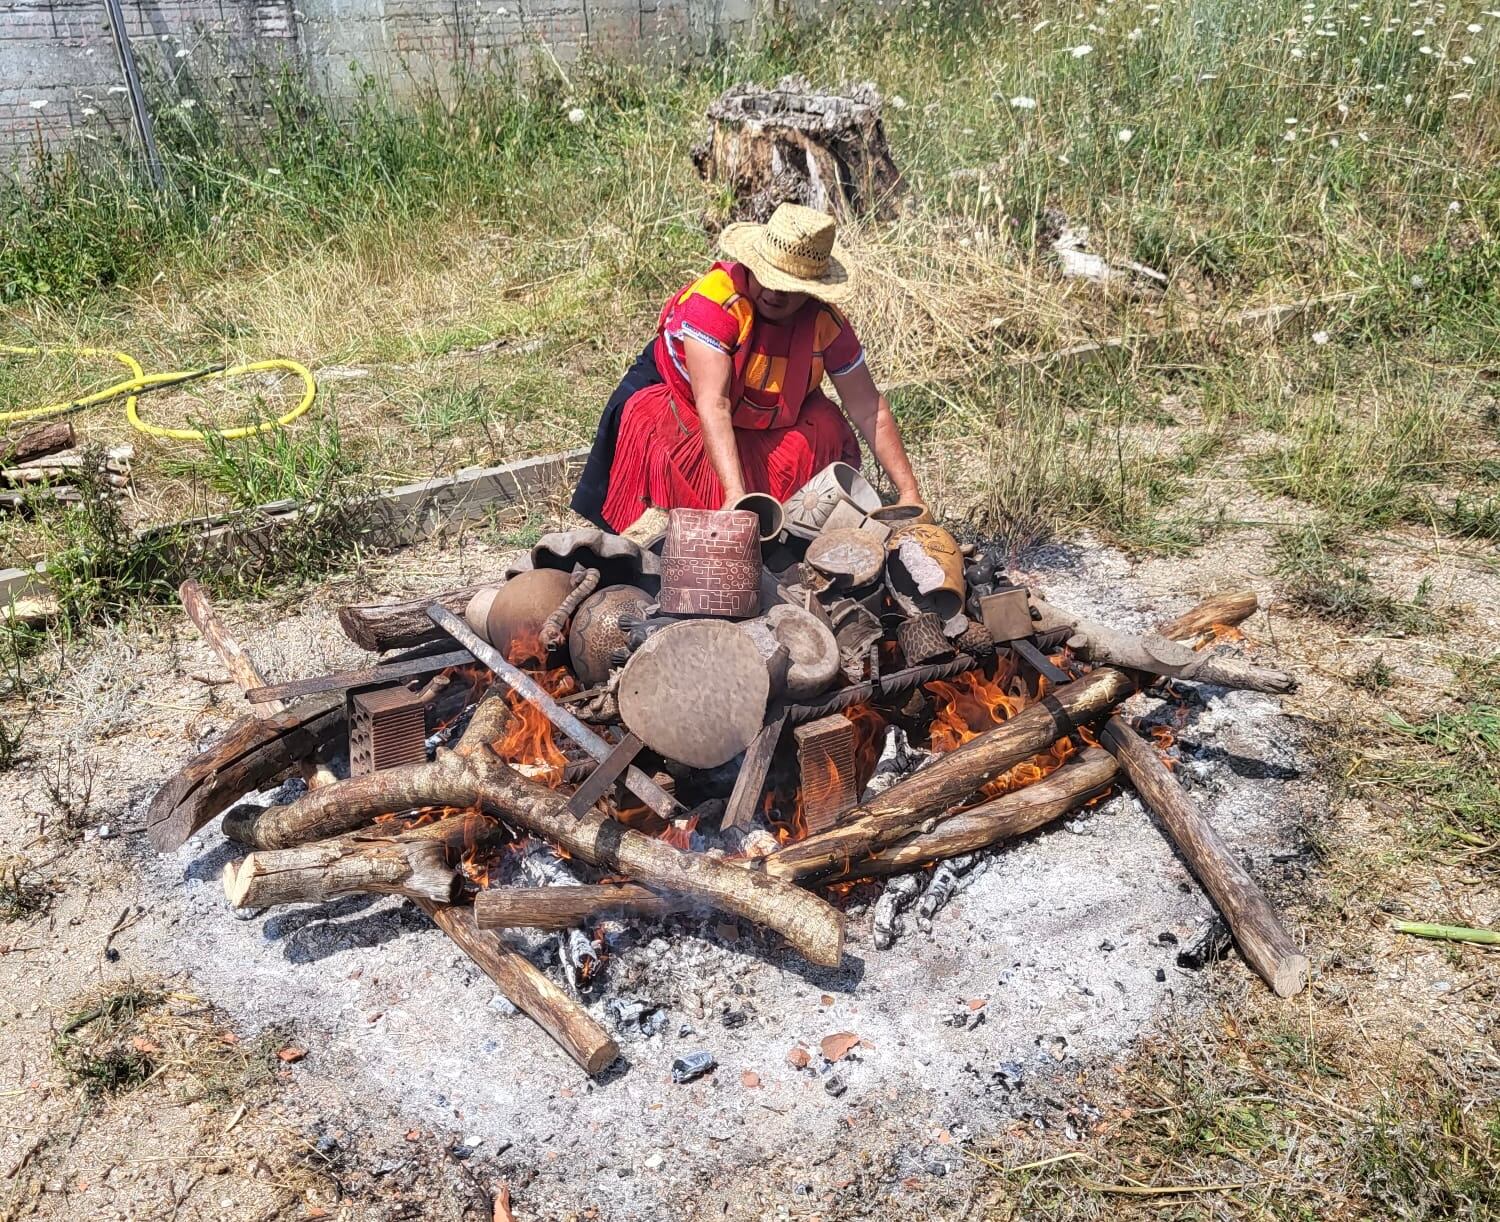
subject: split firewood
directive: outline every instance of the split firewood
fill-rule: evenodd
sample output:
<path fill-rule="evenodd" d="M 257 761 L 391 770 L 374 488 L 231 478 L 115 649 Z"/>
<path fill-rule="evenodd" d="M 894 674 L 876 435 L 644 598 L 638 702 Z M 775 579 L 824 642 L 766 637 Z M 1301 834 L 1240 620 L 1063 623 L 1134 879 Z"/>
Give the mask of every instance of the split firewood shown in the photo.
<path fill-rule="evenodd" d="M 564 796 L 519 776 L 493 749 L 511 715 L 505 701 L 494 693 L 481 702 L 456 749 L 440 749 L 433 762 L 394 768 L 353 778 L 310 792 L 292 804 L 255 813 L 241 812 L 225 820 L 225 833 L 256 848 L 281 848 L 351 831 L 379 815 L 426 807 L 477 808 L 552 841 L 580 860 L 636 879 L 652 888 L 692 896 L 708 905 L 776 931 L 811 962 L 835 967 L 842 957 L 843 925 L 842 915 L 822 899 L 783 880 L 769 878 L 703 855 L 678 850 L 665 842 L 634 831 L 595 809 L 575 817 Z"/>
<path fill-rule="evenodd" d="M 1258 608 L 1258 597 L 1253 591 L 1242 591 L 1237 593 L 1215 596 L 1205 600 L 1176 618 L 1162 623 L 1156 629 L 1158 634 L 1170 640 L 1187 641 L 1220 627 L 1233 628 L 1251 616 Z"/>
<path fill-rule="evenodd" d="M 1158 635 L 1136 635 L 1122 632 L 1055 607 L 1032 595 L 1031 604 L 1040 617 L 1036 624 L 1038 633 L 1069 632 L 1067 643 L 1081 658 L 1097 663 L 1140 671 L 1154 675 L 1213 684 L 1226 687 L 1282 694 L 1296 690 L 1296 680 L 1285 671 L 1251 665 L 1235 659 L 1195 652 L 1187 646 Z"/>
<path fill-rule="evenodd" d="M 265 680 L 238 642 L 230 635 L 215 611 L 206 590 L 196 580 L 186 579 L 179 587 L 179 595 L 185 611 L 243 693 L 265 686 Z M 330 783 L 336 778 L 327 764 L 320 761 L 302 761 L 298 765 L 310 788 Z M 269 717 L 285 711 L 286 705 L 280 701 L 271 701 L 252 706 L 257 716 Z"/>
<path fill-rule="evenodd" d="M 1151 745 L 1147 743 L 1118 715 L 1107 722 L 1100 740 L 1115 756 L 1144 803 L 1159 817 L 1169 836 L 1230 927 L 1245 958 L 1280 997 L 1290 997 L 1301 991 L 1307 982 L 1310 963 L 1283 926 L 1273 907 Z"/>
<path fill-rule="evenodd" d="M 508 832 L 494 820 L 470 813 L 448 817 L 420 827 L 408 827 L 398 822 L 299 847 L 250 853 L 242 862 L 227 863 L 224 873 L 226 896 L 234 908 L 259 908 L 286 903 L 319 902 L 342 895 L 363 892 L 401 895 L 452 904 L 458 897 L 463 881 L 454 864 L 465 850 L 499 844 L 510 837 Z"/>
<path fill-rule="evenodd" d="M 364 649 L 377 652 L 448 639 L 441 629 L 437 628 L 427 614 L 427 607 L 438 604 L 461 616 L 470 600 L 481 587 L 473 586 L 438 593 L 403 602 L 380 604 L 354 604 L 341 607 L 338 614 L 340 626 L 349 639 Z"/>
<path fill-rule="evenodd" d="M 419 898 L 415 901 L 467 956 L 488 975 L 506 997 L 562 1047 L 589 1075 L 597 1075 L 619 1058 L 619 1046 L 579 1003 L 568 996 L 521 952 L 492 931 L 477 929 L 472 908 L 447 906 Z"/>
<path fill-rule="evenodd" d="M 1100 748 L 1086 748 L 1081 754 L 1034 783 L 942 819 L 930 830 L 910 835 L 822 880 L 830 883 L 912 871 L 928 863 L 974 853 L 1028 833 L 1078 809 L 1093 798 L 1105 793 L 1118 777 L 1118 766 L 1110 754 Z"/>
<path fill-rule="evenodd" d="M 20 465 L 29 461 L 72 448 L 76 445 L 76 435 L 72 421 L 58 420 L 40 425 L 22 432 L 15 437 L 0 440 L 0 466 Z"/>
<path fill-rule="evenodd" d="M 29 488 L 25 491 L 0 491 L 0 512 L 23 514 L 33 512 L 42 505 L 76 505 L 82 502 L 82 494 L 73 485 L 50 485 Z"/>
<path fill-rule="evenodd" d="M 0 480 L 15 487 L 73 479 L 75 473 L 85 468 L 86 456 L 75 453 L 55 453 L 7 463 L 0 471 Z M 98 461 L 98 472 L 111 487 L 122 489 L 129 486 L 134 449 L 128 445 L 110 448 Z"/>
<path fill-rule="evenodd" d="M 1015 765 L 1044 751 L 1075 725 L 1098 719 L 1135 690 L 1132 680 L 1120 671 L 1106 666 L 1066 685 L 997 727 L 983 733 L 876 796 L 873 801 L 855 808 L 840 826 L 782 848 L 762 861 L 767 876 L 782 879 L 810 879 L 841 871 L 915 832 L 929 819 L 938 819 Z"/>
<path fill-rule="evenodd" d="M 632 882 L 568 886 L 502 887 L 480 891 L 474 902 L 476 924 L 481 928 L 529 928 L 556 931 L 577 927 L 605 917 L 620 915 L 659 917 L 693 908 L 693 902 L 683 897 L 660 894 Z"/>

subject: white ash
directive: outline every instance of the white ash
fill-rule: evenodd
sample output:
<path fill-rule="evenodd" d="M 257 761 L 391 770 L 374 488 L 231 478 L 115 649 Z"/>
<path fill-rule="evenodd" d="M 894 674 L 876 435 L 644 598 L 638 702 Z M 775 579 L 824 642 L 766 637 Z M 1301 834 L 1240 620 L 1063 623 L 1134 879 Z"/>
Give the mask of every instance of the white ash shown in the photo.
<path fill-rule="evenodd" d="M 566 1217 L 587 1200 L 610 1222 L 667 1216 L 766 1217 L 804 1192 L 808 1208 L 835 1185 L 852 1213 L 878 1214 L 895 1194 L 920 1214 L 958 1217 L 975 1164 L 957 1152 L 962 1133 L 999 1134 L 1020 1125 L 1081 1133 L 1091 1121 L 1079 1074 L 1114 1062 L 1165 1013 L 1196 1007 L 1205 977 L 1247 972 L 1237 955 L 1195 973 L 1176 968 L 1169 932 L 1184 946 L 1211 909 L 1151 817 L 1129 793 L 1107 800 L 1079 820 L 1091 835 L 1069 835 L 1058 824 L 1002 848 L 923 936 L 885 953 L 871 945 L 873 912 L 851 907 L 847 959 L 839 971 L 809 967 L 772 938 L 715 914 L 624 924 L 610 937 L 604 991 L 586 1006 L 620 1041 L 625 1061 L 593 1084 L 491 985 L 417 909 L 391 898 L 359 897 L 272 910 L 245 922 L 228 919 L 220 878 L 224 862 L 244 855 L 210 828 L 170 857 L 153 856 L 141 833 L 145 805 L 169 766 L 160 740 L 131 727 L 91 748 L 117 804 L 99 813 L 126 834 L 87 848 L 127 868 L 149 916 L 114 939 L 126 969 L 184 973 L 194 991 L 229 1014 L 243 1033 L 290 1022 L 310 1055 L 292 1070 L 302 1104 L 399 1134 L 420 1126 L 507 1150 L 496 1171 L 525 1177 L 524 1208 L 531 1217 Z M 1201 772 L 1195 792 L 1218 830 L 1274 895 L 1286 896 L 1296 872 L 1277 862 L 1298 848 L 1295 829 L 1324 808 L 1322 789 L 1300 771 L 1302 726 L 1270 697 L 1209 692 L 1178 730 L 1184 768 Z M 1133 631 L 1183 610 L 1189 596 L 1156 604 L 1133 580 L 1130 560 L 1106 549 L 1070 546 L 1032 556 L 1028 574 L 1055 603 Z M 867 1042 L 850 1058 L 797 1070 L 786 1057 L 845 1030 Z M 253 657 L 275 634 L 338 636 L 330 614 L 311 611 L 243 639 Z M 672 1059 L 696 1050 L 713 1054 L 718 1069 L 686 1085 L 671 1083 Z M 203 700 L 201 684 L 142 674 L 153 699 Z M 638 1003 L 647 1021 L 619 1022 L 609 1004 Z M 195 743 L 171 738 L 174 764 L 188 758 Z M 209 666 L 205 649 L 194 642 L 192 668 Z M 763 1182 L 773 1201 L 744 1187 Z M 953 1133 L 951 1146 L 926 1135 Z M 1155 710 L 1144 698 L 1130 712 Z"/>
<path fill-rule="evenodd" d="M 919 872 L 894 876 L 888 880 L 880 897 L 875 906 L 872 927 L 873 943 L 877 949 L 885 950 L 893 946 L 900 936 L 903 925 L 903 913 L 913 905 L 923 892 L 927 878 Z"/>
<path fill-rule="evenodd" d="M 951 858 L 937 863 L 917 904 L 917 925 L 922 932 L 931 934 L 933 917 L 965 886 L 983 872 L 985 861 L 984 854 L 974 853 Z"/>

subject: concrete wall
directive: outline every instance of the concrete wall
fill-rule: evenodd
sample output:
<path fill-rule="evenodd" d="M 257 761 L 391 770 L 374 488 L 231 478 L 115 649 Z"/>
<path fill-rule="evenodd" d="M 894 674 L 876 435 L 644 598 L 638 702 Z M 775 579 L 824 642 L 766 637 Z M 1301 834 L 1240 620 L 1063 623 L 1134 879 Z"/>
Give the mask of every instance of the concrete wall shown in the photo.
<path fill-rule="evenodd" d="M 170 82 L 170 92 L 192 104 L 201 91 L 197 82 L 212 77 L 213 94 L 221 97 L 226 86 L 240 95 L 247 114 L 255 109 L 253 84 L 258 66 L 287 61 L 333 96 L 347 95 L 357 75 L 375 74 L 399 92 L 449 81 L 455 68 L 484 69 L 518 57 L 553 56 L 564 65 L 585 50 L 623 58 L 673 59 L 701 53 L 711 41 L 742 35 L 753 17 L 757 0 L 122 0 L 127 29 L 143 71 Z M 23 164 L 38 151 L 74 138 L 94 142 L 130 136 L 128 107 L 103 0 L 0 0 L 0 167 Z"/>

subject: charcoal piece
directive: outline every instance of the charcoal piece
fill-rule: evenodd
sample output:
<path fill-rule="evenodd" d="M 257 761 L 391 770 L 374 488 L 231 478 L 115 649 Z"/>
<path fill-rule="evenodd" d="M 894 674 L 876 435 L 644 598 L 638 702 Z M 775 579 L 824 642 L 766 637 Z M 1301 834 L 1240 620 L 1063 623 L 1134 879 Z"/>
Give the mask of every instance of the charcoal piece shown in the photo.
<path fill-rule="evenodd" d="M 1232 944 L 1232 935 L 1227 925 L 1219 915 L 1215 914 L 1199 926 L 1184 947 L 1176 955 L 1176 965 L 1188 970 L 1199 970 L 1211 963 L 1222 959 L 1228 952 Z"/>
<path fill-rule="evenodd" d="M 718 1065 L 712 1053 L 704 1050 L 685 1054 L 673 1060 L 671 1070 L 673 1083 L 685 1084 L 713 1071 Z"/>

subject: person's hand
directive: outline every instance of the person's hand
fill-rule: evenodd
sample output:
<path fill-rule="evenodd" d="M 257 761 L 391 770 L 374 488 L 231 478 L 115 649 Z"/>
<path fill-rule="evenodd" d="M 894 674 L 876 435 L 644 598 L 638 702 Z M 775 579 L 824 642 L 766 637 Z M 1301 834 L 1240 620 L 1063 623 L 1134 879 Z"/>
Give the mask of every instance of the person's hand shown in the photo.
<path fill-rule="evenodd" d="M 743 486 L 735 485 L 725 486 L 725 493 L 721 509 L 729 509 L 740 499 L 746 495 L 746 490 Z"/>
<path fill-rule="evenodd" d="M 905 488 L 897 488 L 897 499 L 900 504 L 918 505 L 925 509 L 929 508 L 917 487 L 913 484 Z"/>

